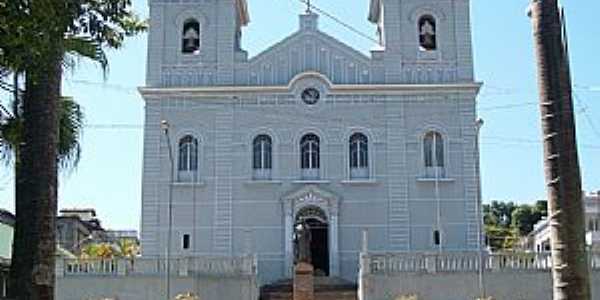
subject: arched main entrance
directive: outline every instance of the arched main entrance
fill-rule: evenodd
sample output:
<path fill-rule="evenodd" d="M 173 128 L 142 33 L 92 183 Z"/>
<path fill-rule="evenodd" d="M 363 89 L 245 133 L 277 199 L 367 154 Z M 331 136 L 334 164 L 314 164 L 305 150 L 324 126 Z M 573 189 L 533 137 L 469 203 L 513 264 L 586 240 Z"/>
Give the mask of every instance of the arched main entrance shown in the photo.
<path fill-rule="evenodd" d="M 289 277 L 293 277 L 293 270 L 295 254 L 294 238 L 295 224 L 300 218 L 304 218 L 308 223 L 313 225 L 314 232 L 311 232 L 314 237 L 311 247 L 311 260 L 319 265 L 314 267 L 323 271 L 321 272 L 331 276 L 339 276 L 340 272 L 339 267 L 339 263 L 338 216 L 339 212 L 338 205 L 338 197 L 333 193 L 323 189 L 315 185 L 305 185 L 297 189 L 288 193 L 281 198 L 284 218 L 284 239 L 285 251 L 284 274 Z"/>
<path fill-rule="evenodd" d="M 310 245 L 311 255 L 311 260 L 316 276 L 329 276 L 330 272 L 329 233 L 329 226 L 326 213 L 318 207 L 314 206 L 307 206 L 298 211 L 295 220 L 295 224 L 303 223 L 307 224 L 311 234 L 311 241 Z M 298 251 L 295 246 L 294 252 Z"/>

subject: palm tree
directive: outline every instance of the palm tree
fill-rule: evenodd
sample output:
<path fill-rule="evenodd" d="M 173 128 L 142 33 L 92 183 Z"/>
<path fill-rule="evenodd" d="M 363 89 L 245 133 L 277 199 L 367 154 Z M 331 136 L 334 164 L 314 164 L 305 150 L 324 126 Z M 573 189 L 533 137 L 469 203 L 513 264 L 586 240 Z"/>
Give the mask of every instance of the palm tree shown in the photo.
<path fill-rule="evenodd" d="M 121 258 L 128 259 L 132 261 L 136 258 L 139 253 L 139 245 L 135 241 L 129 240 L 118 240 L 120 241 L 114 242 L 91 243 L 86 245 L 81 252 L 81 258 L 99 258 L 106 259 Z"/>
<path fill-rule="evenodd" d="M 63 169 L 67 171 L 76 167 L 80 159 L 81 153 L 80 139 L 83 131 L 84 115 L 79 104 L 69 97 L 62 97 L 60 100 L 58 113 L 59 119 L 58 161 L 58 165 Z M 4 114 L 7 115 L 0 124 L 0 159 L 9 164 L 13 164 L 16 174 L 20 164 L 20 146 L 23 142 L 23 119 L 21 111 L 21 105 L 22 99 L 17 98 L 12 104 L 13 112 L 6 110 Z"/>
<path fill-rule="evenodd" d="M 85 246 L 81 252 L 81 257 L 85 259 L 112 259 L 116 257 L 118 253 L 113 245 L 109 243 L 92 243 Z"/>
<path fill-rule="evenodd" d="M 585 246 L 585 220 L 577 146 L 572 96 L 572 86 L 566 37 L 566 31 L 559 10 L 557 0 L 533 0 L 530 13 L 532 18 L 538 65 L 541 110 L 544 141 L 545 167 L 548 202 L 549 223 L 551 228 L 551 246 L 553 266 L 553 300 L 587 300 L 591 298 L 588 259 Z"/>
<path fill-rule="evenodd" d="M 18 148 L 18 163 L 15 194 L 16 219 L 9 291 L 10 297 L 18 299 L 54 299 L 55 227 L 57 208 L 57 175 L 59 151 L 59 113 L 63 67 L 73 66 L 74 61 L 69 59 L 67 53 L 73 53 L 99 61 L 105 69 L 107 61 L 102 47 L 119 48 L 125 37 L 137 34 L 146 28 L 145 23 L 140 21 L 131 10 L 131 0 L 66 0 L 62 1 L 50 0 L 0 1 L 0 68 L 22 72 L 25 76 L 25 85 L 22 104 L 23 130 L 22 144 Z"/>
<path fill-rule="evenodd" d="M 140 246 L 137 241 L 136 241 L 129 239 L 121 239 L 123 240 L 119 240 L 116 244 L 117 248 L 117 251 L 120 257 L 128 258 L 132 260 L 140 254 Z"/>

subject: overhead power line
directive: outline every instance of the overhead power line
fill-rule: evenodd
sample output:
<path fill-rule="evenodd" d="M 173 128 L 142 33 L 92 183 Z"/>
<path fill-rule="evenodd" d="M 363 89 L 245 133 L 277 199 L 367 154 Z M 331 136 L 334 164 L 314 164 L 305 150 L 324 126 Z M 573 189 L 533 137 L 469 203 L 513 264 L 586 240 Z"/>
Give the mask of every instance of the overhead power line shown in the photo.
<path fill-rule="evenodd" d="M 377 44 L 381 43 L 376 39 L 372 37 L 372 36 L 361 31 L 337 17 L 330 13 L 312 4 L 310 0 L 297 0 L 300 2 L 308 6 L 309 10 L 314 10 L 319 13 L 327 17 L 333 21 L 337 23 L 348 30 L 364 38 Z"/>
<path fill-rule="evenodd" d="M 600 92 L 600 85 L 593 86 L 583 85 L 575 85 L 575 88 L 582 91 L 595 92 Z"/>
<path fill-rule="evenodd" d="M 494 106 L 482 107 L 477 110 L 482 111 L 500 110 L 518 108 L 528 106 L 536 106 L 540 104 L 537 102 L 525 102 L 523 103 L 511 104 Z"/>
<path fill-rule="evenodd" d="M 584 115 L 584 119 L 588 124 L 593 133 L 599 138 L 600 138 L 600 131 L 599 131 L 590 115 L 588 113 L 588 106 L 582 101 L 580 99 L 577 93 L 573 92 L 573 96 L 574 98 L 581 108 L 581 109 L 578 111 Z"/>
<path fill-rule="evenodd" d="M 145 126 L 141 124 L 89 124 L 84 126 L 85 128 L 94 129 L 141 129 Z"/>

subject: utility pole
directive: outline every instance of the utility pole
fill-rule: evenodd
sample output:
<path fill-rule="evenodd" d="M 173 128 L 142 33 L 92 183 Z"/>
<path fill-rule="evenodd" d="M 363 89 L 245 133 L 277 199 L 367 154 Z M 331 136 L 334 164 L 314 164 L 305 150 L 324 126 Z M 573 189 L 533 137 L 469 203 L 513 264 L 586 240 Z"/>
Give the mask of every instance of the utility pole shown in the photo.
<path fill-rule="evenodd" d="M 477 188 L 477 225 L 478 247 L 479 262 L 478 265 L 478 284 L 480 295 L 480 299 L 485 299 L 486 297 L 485 281 L 484 277 L 485 273 L 486 263 L 483 251 L 484 241 L 483 237 L 484 225 L 482 195 L 482 190 L 481 186 L 482 182 L 481 175 L 481 168 L 480 145 L 481 129 L 484 124 L 484 120 L 480 118 L 476 120 L 476 146 L 475 148 L 477 160 L 476 165 L 476 175 L 478 179 Z"/>
<path fill-rule="evenodd" d="M 165 136 L 168 150 L 168 154 L 170 166 L 168 193 L 168 230 L 167 234 L 166 257 L 166 300 L 170 300 L 171 286 L 171 254 L 172 234 L 173 212 L 173 206 L 172 202 L 173 194 L 174 166 L 174 160 L 169 131 L 171 125 L 164 119 L 161 123 L 161 128 Z"/>
<path fill-rule="evenodd" d="M 551 229 L 551 241 L 553 284 L 553 300 L 590 300 L 589 272 L 585 244 L 585 222 L 582 198 L 581 181 L 576 142 L 576 133 L 573 110 L 572 91 L 566 34 L 563 30 L 563 22 L 558 6 L 557 0 L 533 0 L 530 6 L 529 14 L 532 19 L 538 69 L 538 78 L 542 126 L 544 142 L 544 161 L 549 210 L 549 222 Z"/>

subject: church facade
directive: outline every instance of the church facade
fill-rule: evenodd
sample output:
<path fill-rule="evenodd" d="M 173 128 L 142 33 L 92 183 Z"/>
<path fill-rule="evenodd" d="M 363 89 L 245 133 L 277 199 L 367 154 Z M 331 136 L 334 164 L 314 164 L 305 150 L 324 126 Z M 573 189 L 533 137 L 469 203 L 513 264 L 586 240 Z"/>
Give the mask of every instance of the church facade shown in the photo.
<path fill-rule="evenodd" d="M 370 12 L 364 12 L 377 31 L 381 46 L 367 55 L 319 30 L 319 15 L 310 11 L 299 16 L 299 30 L 251 59 L 243 49 L 241 33 L 250 20 L 246 0 L 150 0 L 150 25 L 146 87 L 140 88 L 145 104 L 141 241 L 144 257 L 165 257 L 170 240 L 170 255 L 177 257 L 257 254 L 261 282 L 269 282 L 291 276 L 295 250 L 294 229 L 299 222 L 307 222 L 311 230 L 311 258 L 318 274 L 343 277 L 355 281 L 363 230 L 368 232 L 369 252 L 475 251 L 478 246 L 478 165 L 476 99 L 480 86 L 474 79 L 468 0 L 371 0 Z"/>

